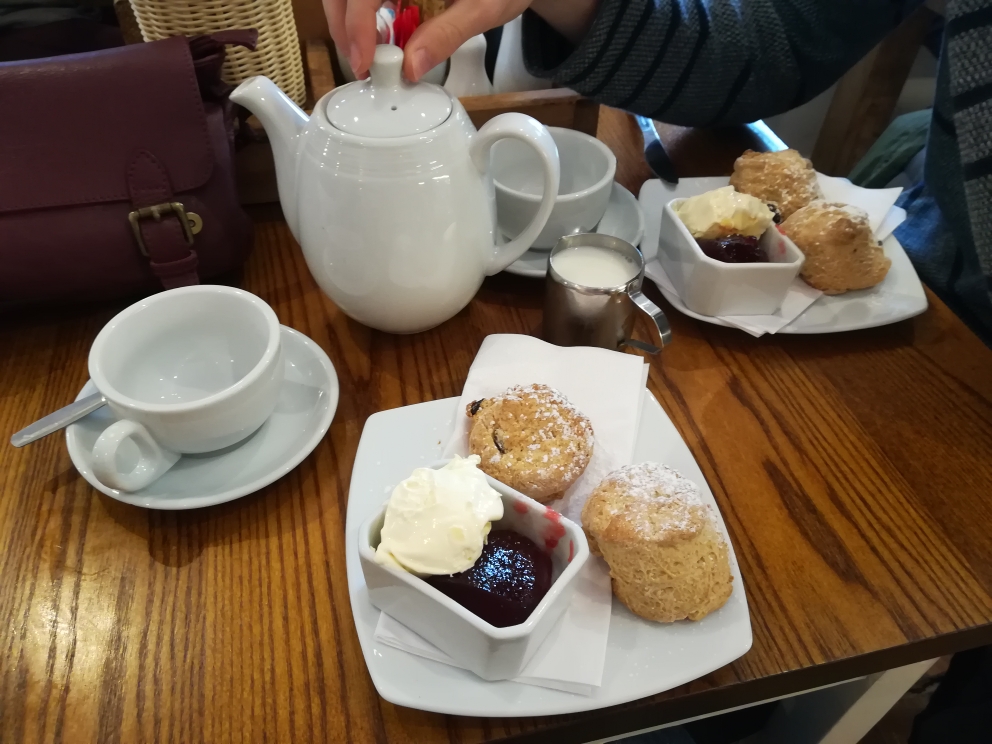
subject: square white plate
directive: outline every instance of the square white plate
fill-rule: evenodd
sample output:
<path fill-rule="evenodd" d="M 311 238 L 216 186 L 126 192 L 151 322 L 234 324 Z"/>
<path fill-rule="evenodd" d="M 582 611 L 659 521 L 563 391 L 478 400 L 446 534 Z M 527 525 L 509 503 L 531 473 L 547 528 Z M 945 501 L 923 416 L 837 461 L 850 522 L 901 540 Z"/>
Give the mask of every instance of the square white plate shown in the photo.
<path fill-rule="evenodd" d="M 900 321 L 923 313 L 928 305 L 922 283 L 903 248 L 892 235 L 882 242 L 885 255 L 891 259 L 892 265 L 885 279 L 875 287 L 834 296 L 823 295 L 790 324 L 781 329 L 779 333 L 809 334 L 839 332 L 880 326 Z M 645 221 L 645 233 L 640 248 L 648 266 L 646 273 L 650 277 L 652 264 L 658 265 L 657 256 L 660 225 L 664 205 L 675 198 L 686 198 L 728 185 L 729 177 L 708 177 L 704 178 L 682 178 L 676 186 L 652 179 L 644 183 L 639 195 Z M 687 308 L 676 294 L 660 288 L 665 298 L 680 312 L 702 321 L 723 326 L 730 326 L 719 318 L 697 314 Z"/>
<path fill-rule="evenodd" d="M 348 501 L 346 536 L 347 571 L 353 614 L 366 663 L 379 694 L 390 702 L 407 707 L 448 714 L 484 717 L 544 716 L 593 710 L 649 696 L 689 682 L 735 660 L 750 649 L 752 638 L 747 602 L 732 544 L 729 552 L 735 588 L 726 605 L 698 623 L 655 624 L 635 617 L 616 599 L 613 605 L 603 683 L 594 696 L 583 696 L 509 681 L 486 682 L 469 672 L 415 656 L 379 643 L 373 636 L 380 612 L 370 603 L 358 556 L 358 533 L 360 525 L 389 498 L 392 488 L 417 468 L 438 460 L 453 427 L 458 401 L 457 397 L 375 413 L 367 420 L 356 455 Z M 712 494 L 687 445 L 653 396 L 647 394 L 635 446 L 634 462 L 655 461 L 672 466 L 699 484 L 703 498 L 715 509 L 722 532 L 727 532 Z"/>

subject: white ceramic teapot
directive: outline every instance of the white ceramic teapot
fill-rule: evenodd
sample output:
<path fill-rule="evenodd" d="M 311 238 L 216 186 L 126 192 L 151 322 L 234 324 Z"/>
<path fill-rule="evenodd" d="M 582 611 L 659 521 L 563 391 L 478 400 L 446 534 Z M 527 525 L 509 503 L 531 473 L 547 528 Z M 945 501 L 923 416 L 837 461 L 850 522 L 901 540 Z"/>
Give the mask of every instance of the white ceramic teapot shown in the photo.
<path fill-rule="evenodd" d="M 557 146 L 546 128 L 532 118 L 515 112 L 496 116 L 477 132 L 460 102 L 438 86 L 401 80 L 402 50 L 385 44 L 376 49 L 370 79 L 342 86 L 322 97 L 309 118 L 266 77 L 254 77 L 242 83 L 230 97 L 259 117 L 268 134 L 275 160 L 280 201 L 290 229 L 302 247 L 309 268 L 322 290 L 349 316 L 376 329 L 398 333 L 420 332 L 444 322 L 464 307 L 476 293 L 485 276 L 501 271 L 525 252 L 547 222 L 560 184 Z M 532 146 L 544 169 L 543 201 L 532 223 L 514 241 L 497 245 L 494 190 L 488 171 L 490 147 L 501 138 L 517 138 Z"/>

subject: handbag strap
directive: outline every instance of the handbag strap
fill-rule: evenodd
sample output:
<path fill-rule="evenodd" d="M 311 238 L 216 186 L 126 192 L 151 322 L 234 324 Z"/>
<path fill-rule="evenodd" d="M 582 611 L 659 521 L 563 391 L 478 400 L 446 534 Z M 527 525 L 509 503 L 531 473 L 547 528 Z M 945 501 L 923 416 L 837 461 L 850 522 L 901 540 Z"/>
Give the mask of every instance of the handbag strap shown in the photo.
<path fill-rule="evenodd" d="M 222 80 L 222 70 L 226 55 L 226 46 L 232 45 L 244 47 L 253 51 L 256 47 L 258 34 L 255 29 L 232 29 L 194 37 L 187 39 L 201 96 L 206 100 L 226 102 L 228 94 L 236 87 Z"/>
<path fill-rule="evenodd" d="M 175 199 L 167 172 L 158 159 L 148 150 L 139 150 L 131 159 L 127 172 L 127 183 L 133 209 L 128 218 L 140 251 L 149 259 L 151 269 L 160 280 L 165 290 L 199 283 L 197 254 L 193 248 L 193 228 L 184 206 Z"/>
<path fill-rule="evenodd" d="M 198 258 L 193 246 L 193 236 L 200 228 L 199 217 L 186 211 L 185 206 L 175 198 L 167 170 L 151 151 L 140 149 L 132 156 L 127 171 L 127 185 L 132 205 L 129 220 L 138 247 L 149 260 L 150 268 L 166 289 L 199 283 Z M 257 30 L 248 29 L 222 31 L 188 40 L 200 95 L 206 100 L 222 101 L 225 107 L 225 119 L 229 119 L 230 104 L 227 97 L 233 86 L 223 82 L 220 75 L 225 56 L 225 46 L 231 44 L 254 49 L 257 41 Z"/>

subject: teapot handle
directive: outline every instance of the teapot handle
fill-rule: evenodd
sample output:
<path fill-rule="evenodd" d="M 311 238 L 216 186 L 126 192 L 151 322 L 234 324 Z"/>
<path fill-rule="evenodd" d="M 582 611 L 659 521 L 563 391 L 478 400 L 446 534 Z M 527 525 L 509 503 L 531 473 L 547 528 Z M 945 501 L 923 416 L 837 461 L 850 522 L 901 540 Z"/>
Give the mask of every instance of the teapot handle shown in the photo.
<path fill-rule="evenodd" d="M 493 256 L 486 269 L 486 275 L 496 274 L 521 257 L 529 248 L 544 227 L 553 209 L 559 186 L 560 174 L 559 156 L 555 142 L 546 127 L 531 117 L 518 113 L 506 113 L 495 117 L 486 123 L 473 138 L 470 148 L 470 154 L 477 168 L 484 174 L 488 169 L 490 148 L 497 140 L 505 138 L 517 139 L 531 146 L 539 155 L 544 175 L 544 190 L 541 204 L 533 220 L 517 238 L 501 246 L 494 246 Z"/>

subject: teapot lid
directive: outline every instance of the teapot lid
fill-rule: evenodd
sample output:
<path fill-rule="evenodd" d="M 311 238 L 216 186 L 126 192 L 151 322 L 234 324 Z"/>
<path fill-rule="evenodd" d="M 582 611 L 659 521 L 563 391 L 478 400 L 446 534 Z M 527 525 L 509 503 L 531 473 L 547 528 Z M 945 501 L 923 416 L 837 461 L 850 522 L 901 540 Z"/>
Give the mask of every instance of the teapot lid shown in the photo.
<path fill-rule="evenodd" d="M 422 133 L 442 124 L 451 113 L 452 103 L 448 94 L 440 87 L 425 83 L 411 83 L 400 78 L 404 51 L 393 45 L 378 45 L 375 51 L 369 79 L 342 86 L 333 93 L 326 105 L 326 117 L 335 128 L 357 136 L 380 138 L 400 137 Z"/>

